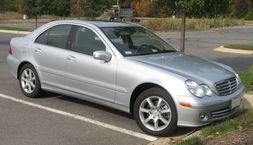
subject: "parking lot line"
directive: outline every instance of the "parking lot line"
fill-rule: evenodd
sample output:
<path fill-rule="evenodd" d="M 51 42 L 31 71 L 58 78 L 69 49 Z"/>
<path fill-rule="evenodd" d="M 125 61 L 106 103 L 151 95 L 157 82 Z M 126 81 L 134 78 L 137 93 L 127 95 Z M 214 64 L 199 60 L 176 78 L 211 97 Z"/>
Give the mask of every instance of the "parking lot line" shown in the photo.
<path fill-rule="evenodd" d="M 139 138 L 144 139 L 149 141 L 153 141 L 157 139 L 156 137 L 151 136 L 141 133 L 130 130 L 113 125 L 105 123 L 95 120 L 82 116 L 75 114 L 70 113 L 56 109 L 50 107 L 44 106 L 34 103 L 12 97 L 4 94 L 0 94 L 0 98 L 8 99 L 9 100 L 20 103 L 36 108 L 50 112 L 54 113 L 68 117 L 79 120 L 85 122 L 86 122 L 99 126 L 115 131 L 125 134 L 133 136 Z"/>

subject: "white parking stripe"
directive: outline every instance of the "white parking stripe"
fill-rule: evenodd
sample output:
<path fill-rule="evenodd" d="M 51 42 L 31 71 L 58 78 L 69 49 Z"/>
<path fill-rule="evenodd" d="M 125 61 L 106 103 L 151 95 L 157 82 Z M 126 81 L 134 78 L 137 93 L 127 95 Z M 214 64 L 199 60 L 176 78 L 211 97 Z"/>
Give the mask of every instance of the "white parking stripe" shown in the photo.
<path fill-rule="evenodd" d="M 0 94 L 0 98 L 8 99 L 9 100 L 20 103 L 37 108 L 58 114 L 75 119 L 85 122 L 86 122 L 99 126 L 115 131 L 126 134 L 139 138 L 144 139 L 149 141 L 153 141 L 157 139 L 156 137 L 151 136 L 137 132 L 123 128 L 109 124 L 105 123 L 95 120 L 89 118 L 74 114 L 63 111 L 49 107 L 44 106 L 30 102 L 12 97 L 4 94 Z"/>

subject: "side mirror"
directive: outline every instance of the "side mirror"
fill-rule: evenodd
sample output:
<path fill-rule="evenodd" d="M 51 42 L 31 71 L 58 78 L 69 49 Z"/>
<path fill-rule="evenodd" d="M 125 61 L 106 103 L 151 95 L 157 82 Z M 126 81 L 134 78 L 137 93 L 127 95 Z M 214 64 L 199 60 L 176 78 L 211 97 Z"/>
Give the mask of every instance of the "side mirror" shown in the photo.
<path fill-rule="evenodd" d="M 103 51 L 95 51 L 93 54 L 93 58 L 99 60 L 103 60 L 107 62 L 109 62 L 111 60 L 112 56 L 109 52 Z"/>

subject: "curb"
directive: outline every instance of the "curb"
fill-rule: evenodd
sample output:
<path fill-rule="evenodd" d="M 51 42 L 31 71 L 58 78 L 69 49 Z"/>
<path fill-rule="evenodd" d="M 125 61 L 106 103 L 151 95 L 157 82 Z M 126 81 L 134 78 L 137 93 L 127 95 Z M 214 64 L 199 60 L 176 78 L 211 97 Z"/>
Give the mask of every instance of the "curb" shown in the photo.
<path fill-rule="evenodd" d="M 244 107 L 248 109 L 253 110 L 253 93 L 249 93 L 245 94 L 243 98 L 244 100 L 243 101 L 245 106 Z"/>
<path fill-rule="evenodd" d="M 27 31 L 23 31 L 9 30 L 0 30 L 0 33 L 6 33 L 17 34 L 21 34 L 26 35 L 32 32 Z"/>
<path fill-rule="evenodd" d="M 243 54 L 246 55 L 253 55 L 253 51 L 251 50 L 241 50 L 237 49 L 225 48 L 222 46 L 219 47 L 212 50 L 214 50 L 215 51 L 229 53 Z"/>
<path fill-rule="evenodd" d="M 160 138 L 154 141 L 147 144 L 148 145 L 168 145 L 173 144 L 177 141 L 174 138 L 176 137 L 162 137 L 164 138 Z M 243 97 L 243 101 L 245 106 L 244 107 L 248 109 L 251 109 L 252 111 L 253 107 L 253 92 L 248 92 L 250 93 L 246 93 Z M 184 136 L 183 135 L 181 139 L 179 138 L 181 140 L 185 140 L 191 137 L 199 134 L 201 132 L 199 131 L 195 132 L 194 132 L 190 134 Z"/>

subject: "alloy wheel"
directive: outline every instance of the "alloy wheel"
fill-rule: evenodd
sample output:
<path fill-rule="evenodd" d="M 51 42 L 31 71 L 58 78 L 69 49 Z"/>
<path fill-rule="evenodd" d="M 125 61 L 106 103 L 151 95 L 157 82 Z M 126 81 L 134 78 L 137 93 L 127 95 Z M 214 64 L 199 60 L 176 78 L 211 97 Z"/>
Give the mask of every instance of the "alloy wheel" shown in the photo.
<path fill-rule="evenodd" d="M 22 72 L 21 77 L 21 84 L 22 88 L 25 92 L 29 94 L 34 92 L 34 91 L 36 87 L 36 77 L 34 71 L 29 68 L 27 68 Z"/>
<path fill-rule="evenodd" d="M 153 131 L 160 131 L 164 129 L 170 124 L 172 112 L 171 113 L 170 105 L 162 98 L 158 96 L 150 96 L 143 100 L 139 108 L 139 113 L 140 119 L 143 125 L 147 128 Z"/>

